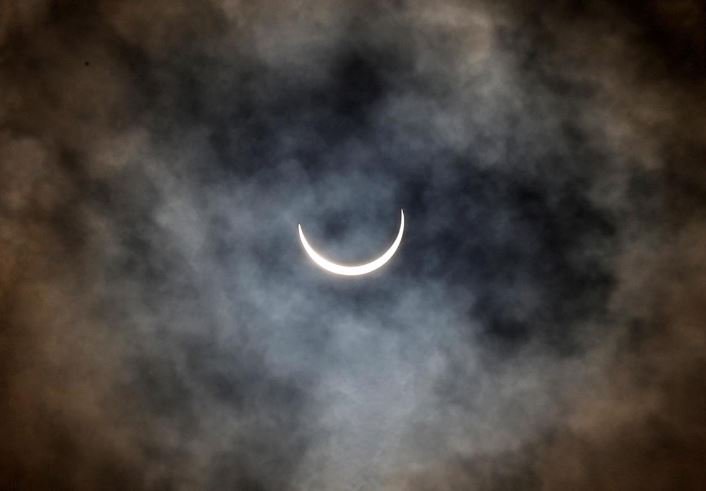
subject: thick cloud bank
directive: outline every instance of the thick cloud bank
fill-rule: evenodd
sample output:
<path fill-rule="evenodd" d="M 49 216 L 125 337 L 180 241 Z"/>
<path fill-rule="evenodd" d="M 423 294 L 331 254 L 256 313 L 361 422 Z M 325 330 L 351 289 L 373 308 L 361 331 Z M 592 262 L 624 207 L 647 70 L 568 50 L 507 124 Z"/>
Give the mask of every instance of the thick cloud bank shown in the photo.
<path fill-rule="evenodd" d="M 0 5 L 0 489 L 281 490 L 309 491 L 696 490 L 706 487 L 706 354 L 706 13 L 701 2 L 565 2 L 185 0 L 97 1 L 1 0 Z M 385 250 L 396 233 L 400 208 L 406 210 L 406 233 L 398 254 L 382 270 L 360 278 L 336 278 L 314 267 L 299 246 L 296 224 L 303 223 L 315 248 L 344 262 L 360 262 Z"/>

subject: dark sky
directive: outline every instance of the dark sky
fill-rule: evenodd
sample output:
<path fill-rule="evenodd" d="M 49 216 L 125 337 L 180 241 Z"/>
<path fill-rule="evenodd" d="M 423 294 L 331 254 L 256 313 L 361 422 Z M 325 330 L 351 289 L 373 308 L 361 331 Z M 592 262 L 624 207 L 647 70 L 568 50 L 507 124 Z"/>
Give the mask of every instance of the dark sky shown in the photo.
<path fill-rule="evenodd" d="M 436 1 L 134 0 L 0 0 L 0 490 L 464 491 L 703 490 L 706 480 L 706 7 L 699 0 L 602 2 Z M 324 273 L 305 256 L 296 233 L 300 222 L 318 249 L 343 262 L 361 262 L 384 251 L 397 231 L 400 209 L 405 209 L 406 229 L 400 250 L 385 267 L 367 276 L 348 278 Z"/>

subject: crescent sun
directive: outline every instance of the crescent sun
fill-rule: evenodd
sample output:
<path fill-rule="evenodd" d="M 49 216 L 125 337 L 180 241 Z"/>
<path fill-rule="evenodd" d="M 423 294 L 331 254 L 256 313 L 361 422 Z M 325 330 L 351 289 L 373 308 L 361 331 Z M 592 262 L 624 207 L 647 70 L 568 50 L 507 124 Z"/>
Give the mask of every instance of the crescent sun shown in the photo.
<path fill-rule="evenodd" d="M 378 269 L 387 263 L 393 256 L 397 250 L 401 242 L 404 230 L 404 214 L 401 209 L 401 219 L 399 231 L 392 245 L 379 257 L 367 263 L 356 265 L 346 265 L 338 264 L 326 258 L 320 254 L 310 245 L 305 236 L 300 223 L 298 227 L 300 240 L 304 249 L 313 262 L 323 269 L 329 272 L 340 275 L 349 276 L 357 276 L 367 274 Z"/>

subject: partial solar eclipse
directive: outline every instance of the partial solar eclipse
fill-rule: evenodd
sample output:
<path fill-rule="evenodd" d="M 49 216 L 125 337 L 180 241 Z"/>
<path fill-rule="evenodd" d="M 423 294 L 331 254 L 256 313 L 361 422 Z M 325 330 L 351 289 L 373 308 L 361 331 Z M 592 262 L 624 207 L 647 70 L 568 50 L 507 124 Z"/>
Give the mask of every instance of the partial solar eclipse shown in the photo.
<path fill-rule="evenodd" d="M 304 249 L 313 262 L 323 269 L 334 274 L 348 276 L 358 276 L 367 274 L 380 268 L 388 262 L 393 256 L 397 250 L 401 242 L 404 230 L 404 214 L 401 209 L 401 221 L 399 230 L 397 236 L 391 246 L 379 257 L 367 263 L 356 265 L 344 265 L 336 263 L 318 253 L 308 242 L 299 223 L 298 227 L 300 240 Z"/>

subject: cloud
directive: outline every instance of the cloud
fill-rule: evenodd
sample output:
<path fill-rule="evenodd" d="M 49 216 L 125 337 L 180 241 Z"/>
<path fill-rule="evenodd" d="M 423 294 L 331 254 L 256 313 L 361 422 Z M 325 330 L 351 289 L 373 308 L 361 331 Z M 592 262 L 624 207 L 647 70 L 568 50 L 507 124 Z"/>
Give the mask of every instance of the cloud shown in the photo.
<path fill-rule="evenodd" d="M 0 30 L 0 326 L 0 486 L 33 489 L 305 489 L 309 490 L 542 489 L 698 489 L 704 478 L 699 462 L 702 406 L 698 397 L 704 339 L 699 287 L 703 282 L 703 111 L 698 28 L 678 20 L 703 16 L 695 2 L 681 2 L 683 9 L 646 4 L 630 11 L 606 5 L 574 11 L 566 7 L 472 2 L 264 2 L 105 2 L 93 5 L 7 2 Z M 403 207 L 408 226 L 401 249 L 383 271 L 342 282 L 316 269 L 302 254 L 295 230 L 300 222 L 320 250 L 349 262 L 372 257 L 392 240 Z"/>

